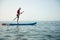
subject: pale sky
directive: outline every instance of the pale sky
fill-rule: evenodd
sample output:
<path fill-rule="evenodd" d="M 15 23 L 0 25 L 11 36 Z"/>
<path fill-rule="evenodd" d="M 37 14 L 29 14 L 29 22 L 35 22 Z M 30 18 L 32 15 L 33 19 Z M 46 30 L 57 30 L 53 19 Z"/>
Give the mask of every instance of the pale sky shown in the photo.
<path fill-rule="evenodd" d="M 22 21 L 26 20 L 30 21 L 28 20 L 35 20 L 48 21 L 60 21 L 60 0 L 0 0 L 0 20 L 3 21 L 11 21 L 16 17 L 16 13 L 18 12 L 16 12 L 20 6 L 22 8 L 22 12 L 23 11 L 25 12 L 21 15 L 20 16 L 20 22 L 22 19 Z"/>

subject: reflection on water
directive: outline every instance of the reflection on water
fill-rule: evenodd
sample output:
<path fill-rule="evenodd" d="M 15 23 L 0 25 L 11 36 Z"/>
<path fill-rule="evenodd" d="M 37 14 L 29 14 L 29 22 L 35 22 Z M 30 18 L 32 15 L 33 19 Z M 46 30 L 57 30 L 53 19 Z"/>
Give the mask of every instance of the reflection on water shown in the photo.
<path fill-rule="evenodd" d="M 16 26 L 9 26 L 9 27 L 8 26 L 2 26 L 0 27 L 0 40 L 60 40 L 60 22 L 39 22 L 36 25 L 33 26 L 18 26 L 19 27 L 19 31 L 16 29 Z M 8 27 L 8 30 L 7 27 Z M 55 24 L 57 24 L 55 25 Z M 59 25 L 58 25 L 59 24 Z M 57 25 L 57 26 L 56 25 Z M 18 32 L 17 31 L 18 31 Z"/>

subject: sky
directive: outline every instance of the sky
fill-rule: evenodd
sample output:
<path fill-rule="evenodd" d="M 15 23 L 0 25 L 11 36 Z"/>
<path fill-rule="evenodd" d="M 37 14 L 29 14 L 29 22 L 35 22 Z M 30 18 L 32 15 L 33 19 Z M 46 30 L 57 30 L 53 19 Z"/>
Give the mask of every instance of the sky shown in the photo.
<path fill-rule="evenodd" d="M 22 11 L 24 11 L 24 13 L 20 15 L 20 19 L 18 20 L 23 21 L 28 21 L 33 20 L 46 21 L 60 21 L 60 0 L 0 0 L 0 21 L 12 21 L 16 16 L 18 8 L 21 7 Z"/>

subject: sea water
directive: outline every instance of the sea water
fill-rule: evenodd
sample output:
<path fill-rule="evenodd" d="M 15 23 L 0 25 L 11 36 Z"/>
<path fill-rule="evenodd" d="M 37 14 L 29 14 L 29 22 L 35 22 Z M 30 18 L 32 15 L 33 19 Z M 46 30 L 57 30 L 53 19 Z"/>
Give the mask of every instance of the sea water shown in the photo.
<path fill-rule="evenodd" d="M 60 40 L 60 21 L 37 21 L 37 24 L 35 25 L 28 25 L 22 26 L 24 25 L 20 26 L 4 26 L 0 25 L 0 40 Z M 1 21 L 0 23 L 2 23 Z M 8 23 L 8 22 L 7 21 L 7 23 Z M 18 27 L 18 28 L 17 29 L 17 27 Z M 18 31 L 18 29 L 19 29 L 19 30 Z"/>

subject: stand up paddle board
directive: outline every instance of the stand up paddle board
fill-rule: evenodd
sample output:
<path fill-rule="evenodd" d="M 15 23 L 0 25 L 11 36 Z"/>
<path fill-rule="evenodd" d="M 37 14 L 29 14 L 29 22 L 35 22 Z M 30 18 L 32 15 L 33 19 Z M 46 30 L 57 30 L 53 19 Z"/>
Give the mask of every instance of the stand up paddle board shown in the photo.
<path fill-rule="evenodd" d="M 32 22 L 28 23 L 17 23 L 19 24 L 15 23 L 2 23 L 3 26 L 9 25 L 10 26 L 22 25 L 35 25 L 37 23 L 35 22 Z"/>

